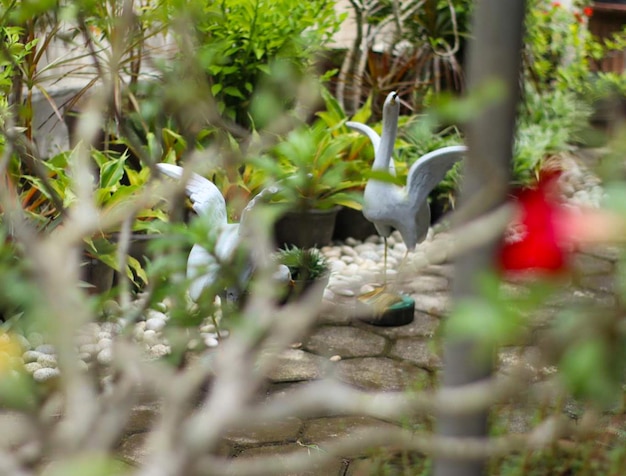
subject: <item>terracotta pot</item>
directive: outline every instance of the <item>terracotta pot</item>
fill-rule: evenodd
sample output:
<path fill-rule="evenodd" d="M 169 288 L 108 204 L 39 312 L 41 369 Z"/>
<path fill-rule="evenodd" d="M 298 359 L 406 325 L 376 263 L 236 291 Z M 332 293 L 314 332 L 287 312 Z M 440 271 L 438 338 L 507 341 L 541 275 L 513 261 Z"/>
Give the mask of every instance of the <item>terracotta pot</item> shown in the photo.
<path fill-rule="evenodd" d="M 286 213 L 276 222 L 274 230 L 275 234 L 275 242 L 278 247 L 284 247 L 288 245 L 293 245 L 303 248 L 319 247 L 327 245 L 331 243 L 335 226 L 336 217 L 341 207 L 333 207 L 335 208 L 324 210 L 313 209 L 301 211 L 290 211 Z"/>

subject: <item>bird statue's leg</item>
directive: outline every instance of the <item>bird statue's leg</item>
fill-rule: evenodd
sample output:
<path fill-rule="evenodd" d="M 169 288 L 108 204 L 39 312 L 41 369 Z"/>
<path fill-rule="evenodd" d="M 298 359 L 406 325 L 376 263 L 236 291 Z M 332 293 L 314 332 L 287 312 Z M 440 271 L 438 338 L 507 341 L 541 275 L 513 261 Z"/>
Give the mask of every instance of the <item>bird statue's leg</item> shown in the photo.
<path fill-rule="evenodd" d="M 400 262 L 398 266 L 398 271 L 394 287 L 392 289 L 394 292 L 400 283 L 404 281 L 404 273 L 408 260 L 409 252 L 408 248 L 405 252 L 404 256 Z"/>
<path fill-rule="evenodd" d="M 387 285 L 387 262 L 388 246 L 387 237 L 383 237 L 384 243 L 384 250 L 383 271 L 383 286 L 386 287 Z"/>

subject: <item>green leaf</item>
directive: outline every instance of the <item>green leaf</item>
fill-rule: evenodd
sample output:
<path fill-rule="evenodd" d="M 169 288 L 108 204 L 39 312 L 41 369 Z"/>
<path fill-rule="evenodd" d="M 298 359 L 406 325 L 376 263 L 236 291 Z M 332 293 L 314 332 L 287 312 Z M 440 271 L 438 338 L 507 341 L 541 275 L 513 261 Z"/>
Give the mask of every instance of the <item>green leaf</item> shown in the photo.
<path fill-rule="evenodd" d="M 365 178 L 368 180 L 376 180 L 399 186 L 405 185 L 403 178 L 398 176 L 393 175 L 387 171 L 379 170 L 369 170 L 364 173 Z"/>
<path fill-rule="evenodd" d="M 229 86 L 223 89 L 224 93 L 225 94 L 229 96 L 236 97 L 241 99 L 245 99 L 244 95 L 241 93 L 239 89 L 232 86 Z"/>
<path fill-rule="evenodd" d="M 211 90 L 212 95 L 215 96 L 221 92 L 223 88 L 222 84 L 218 83 L 212 85 Z"/>
<path fill-rule="evenodd" d="M 608 370 L 610 363 L 606 344 L 598 337 L 587 337 L 568 348 L 561 360 L 560 366 L 565 383 L 576 396 L 583 396 L 590 397 L 605 405 L 614 404 L 619 397 L 620 384 L 612 379 Z"/>
<path fill-rule="evenodd" d="M 448 318 L 445 329 L 449 336 L 456 339 L 472 339 L 484 344 L 486 350 L 490 351 L 494 346 L 514 338 L 519 332 L 520 328 L 523 323 L 519 314 L 509 311 L 499 300 L 474 297 L 462 300 L 456 304 L 455 308 Z"/>
<path fill-rule="evenodd" d="M 42 474 L 44 476 L 120 476 L 132 474 L 132 467 L 125 463 L 110 456 L 103 454 L 82 454 L 75 456 L 62 461 L 54 462 L 47 467 Z"/>
<path fill-rule="evenodd" d="M 127 258 L 128 263 L 128 267 L 127 274 L 129 278 L 134 281 L 135 280 L 133 274 L 137 276 L 144 283 L 148 284 L 148 278 L 146 273 L 137 259 L 129 255 Z"/>
<path fill-rule="evenodd" d="M 610 182 L 604 185 L 604 190 L 605 196 L 603 204 L 607 209 L 626 215 L 626 184 L 622 182 Z"/>
<path fill-rule="evenodd" d="M 100 187 L 104 189 L 110 188 L 118 184 L 124 175 L 124 167 L 127 156 L 125 152 L 119 159 L 112 159 L 105 163 L 100 169 Z"/>
<path fill-rule="evenodd" d="M 352 117 L 352 121 L 360 122 L 366 124 L 370 117 L 371 117 L 371 113 L 372 95 L 370 94 L 367 99 L 365 103 Z"/>

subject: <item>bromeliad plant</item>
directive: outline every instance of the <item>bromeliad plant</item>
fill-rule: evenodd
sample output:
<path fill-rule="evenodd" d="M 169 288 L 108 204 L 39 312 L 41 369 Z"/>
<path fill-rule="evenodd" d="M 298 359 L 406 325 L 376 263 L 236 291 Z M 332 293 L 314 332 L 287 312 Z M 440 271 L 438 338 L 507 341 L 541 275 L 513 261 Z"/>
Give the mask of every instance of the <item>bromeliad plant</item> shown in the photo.
<path fill-rule="evenodd" d="M 13 169 L 14 175 L 12 182 L 17 184 L 23 209 L 31 220 L 42 233 L 49 233 L 62 223 L 65 210 L 75 203 L 76 198 L 72 190 L 73 182 L 68 170 L 73 151 L 65 151 L 45 161 L 37 161 L 46 173 L 45 180 L 38 176 L 27 174 L 19 174 L 19 164 L 15 160 Z M 119 207 L 132 202 L 145 187 L 149 177 L 149 168 L 144 168 L 138 171 L 126 165 L 127 154 L 118 155 L 92 150 L 92 156 L 97 167 L 99 180 L 96 186 L 94 197 L 98 208 L 102 210 L 103 216 Z M 97 259 L 114 269 L 118 269 L 117 248 L 112 240 L 116 230 L 108 230 L 107 232 L 85 239 L 85 248 L 88 257 Z M 138 233 L 159 233 L 161 228 L 159 224 L 167 221 L 167 214 L 158 207 L 140 209 L 133 219 L 132 231 Z M 147 278 L 139 262 L 134 257 L 127 257 L 128 268 L 126 271 L 129 277 L 145 283 Z"/>
<path fill-rule="evenodd" d="M 296 281 L 301 280 L 315 280 L 324 277 L 329 271 L 328 261 L 318 248 L 305 249 L 295 246 L 288 246 L 284 249 L 281 249 L 277 254 L 277 262 L 288 267 L 292 280 Z"/>
<path fill-rule="evenodd" d="M 311 126 L 302 126 L 290 132 L 285 139 L 270 150 L 268 155 L 253 161 L 259 170 L 267 177 L 268 184 L 278 184 L 279 192 L 273 197 L 272 202 L 288 204 L 288 208 L 293 210 L 330 209 L 340 205 L 360 209 L 359 195 L 353 191 L 361 185 L 361 181 L 350 178 L 347 173 L 346 156 L 351 146 L 351 138 L 328 129 L 322 121 L 318 120 Z"/>

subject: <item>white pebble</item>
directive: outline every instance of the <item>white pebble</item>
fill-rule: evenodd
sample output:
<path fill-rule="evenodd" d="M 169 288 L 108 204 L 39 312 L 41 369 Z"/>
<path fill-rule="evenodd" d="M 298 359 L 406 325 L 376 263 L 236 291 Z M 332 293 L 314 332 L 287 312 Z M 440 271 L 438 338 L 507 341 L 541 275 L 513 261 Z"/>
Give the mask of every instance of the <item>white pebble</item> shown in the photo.
<path fill-rule="evenodd" d="M 361 244 L 354 247 L 354 249 L 357 253 L 358 254 L 368 251 L 372 251 L 376 248 L 374 243 L 367 242 L 362 244 Z"/>
<path fill-rule="evenodd" d="M 135 326 L 135 328 L 133 330 L 133 335 L 134 339 L 138 341 L 142 341 L 144 337 L 144 334 L 145 330 L 137 326 Z"/>
<path fill-rule="evenodd" d="M 100 331 L 97 335 L 98 340 L 105 339 L 109 339 L 112 337 L 112 333 L 110 331 L 106 331 L 102 330 L 104 331 Z"/>
<path fill-rule="evenodd" d="M 346 246 L 342 246 L 341 249 L 342 254 L 345 255 L 349 256 L 353 256 L 353 257 L 357 255 L 357 253 L 352 247 Z"/>
<path fill-rule="evenodd" d="M 88 343 L 90 344 L 84 344 L 79 347 L 79 353 L 84 354 L 97 354 L 98 351 L 101 350 L 97 344 L 93 343 Z"/>
<path fill-rule="evenodd" d="M 165 321 L 169 318 L 168 317 L 165 313 L 158 310 L 152 309 L 148 309 L 146 312 L 145 317 L 146 315 L 146 321 L 147 321 L 154 318 L 155 319 L 160 319 L 164 321 Z"/>
<path fill-rule="evenodd" d="M 211 332 L 205 333 L 206 332 L 201 332 L 200 335 L 204 338 L 208 337 L 217 338 L 218 336 L 219 335 L 215 332 Z"/>
<path fill-rule="evenodd" d="M 162 330 L 165 326 L 166 325 L 166 321 L 164 317 L 163 318 L 159 317 L 150 317 L 146 322 L 146 328 L 147 330 L 158 331 Z"/>
<path fill-rule="evenodd" d="M 193 350 L 197 349 L 200 344 L 200 341 L 197 339 L 190 339 L 187 345 L 187 347 L 189 350 Z"/>
<path fill-rule="evenodd" d="M 118 332 L 119 332 L 120 328 L 119 324 L 116 322 L 104 322 L 101 324 L 102 332 L 106 332 L 109 333 L 109 336 Z M 104 337 L 108 337 L 106 336 L 101 336 Z"/>
<path fill-rule="evenodd" d="M 367 251 L 365 251 L 361 253 L 360 257 L 364 259 L 365 260 L 369 260 L 374 262 L 378 262 L 382 259 L 380 255 L 376 252 L 371 250 Z"/>
<path fill-rule="evenodd" d="M 407 251 L 407 249 L 406 245 L 402 242 L 400 242 L 395 245 L 392 250 L 394 255 L 403 258 Z"/>
<path fill-rule="evenodd" d="M 330 259 L 335 258 L 339 258 L 341 254 L 341 250 L 337 248 L 327 247 L 325 247 L 321 249 L 322 253 L 328 258 Z"/>
<path fill-rule="evenodd" d="M 332 291 L 337 295 L 347 297 L 351 297 L 355 296 L 355 292 L 351 290 L 346 288 L 340 288 L 338 289 L 333 289 Z"/>
<path fill-rule="evenodd" d="M 347 264 L 343 261 L 337 260 L 338 261 L 334 261 L 330 264 L 330 268 L 331 272 L 339 272 L 345 269 Z"/>
<path fill-rule="evenodd" d="M 97 361 L 102 365 L 107 365 L 111 363 L 113 359 L 112 349 L 110 348 L 105 348 L 100 351 L 97 356 Z"/>
<path fill-rule="evenodd" d="M 143 335 L 143 341 L 149 345 L 154 345 L 158 343 L 159 343 L 159 341 L 156 332 L 153 330 L 146 330 Z"/>
<path fill-rule="evenodd" d="M 47 354 L 43 354 L 38 358 L 37 363 L 38 363 L 43 367 L 52 368 L 56 368 L 57 366 L 57 360 L 55 356 Z"/>
<path fill-rule="evenodd" d="M 323 299 L 327 301 L 333 301 L 335 298 L 336 297 L 334 292 L 331 289 L 327 288 L 323 291 Z"/>
<path fill-rule="evenodd" d="M 371 236 L 365 239 L 364 242 L 367 243 L 371 243 L 376 244 L 381 242 L 382 238 L 377 235 L 371 235 Z M 388 243 L 391 238 L 392 237 L 388 238 Z"/>
<path fill-rule="evenodd" d="M 118 302 L 114 300 L 110 299 L 112 300 L 107 300 L 103 305 L 103 311 L 106 316 L 117 316 L 121 314 L 121 308 Z"/>
<path fill-rule="evenodd" d="M 211 337 L 208 337 L 204 339 L 204 342 L 207 347 L 216 347 L 219 345 L 219 341 L 215 338 Z"/>
<path fill-rule="evenodd" d="M 91 362 L 93 358 L 93 354 L 91 353 L 81 352 L 80 354 L 79 352 L 79 357 L 82 362 L 87 362 L 85 363 Z"/>
<path fill-rule="evenodd" d="M 364 269 L 368 269 L 372 270 L 374 269 L 378 269 L 379 267 L 377 263 L 369 259 L 365 259 L 362 265 L 362 266 Z"/>
<path fill-rule="evenodd" d="M 162 344 L 157 344 L 153 346 L 152 346 L 150 350 L 150 353 L 155 357 L 162 357 L 169 354 L 170 350 L 169 346 Z"/>
<path fill-rule="evenodd" d="M 356 239 L 352 237 L 349 237 L 345 239 L 345 244 L 349 246 L 356 246 L 362 243 L 361 241 Z"/>
<path fill-rule="evenodd" d="M 55 354 L 55 350 L 53 346 L 49 344 L 41 344 L 36 347 L 35 350 L 43 354 L 47 354 L 52 355 L 50 354 Z"/>
<path fill-rule="evenodd" d="M 25 370 L 29 373 L 32 374 L 36 371 L 42 368 L 44 368 L 37 362 L 31 362 L 24 365 Z"/>
<path fill-rule="evenodd" d="M 359 294 L 365 294 L 371 292 L 375 290 L 375 287 L 369 284 L 366 284 L 361 287 L 359 291 Z"/>
<path fill-rule="evenodd" d="M 329 358 L 329 360 L 332 362 L 337 362 L 341 360 L 343 358 L 339 355 L 334 355 Z"/>
<path fill-rule="evenodd" d="M 355 262 L 355 257 L 346 255 L 341 257 L 341 262 L 345 263 L 346 264 L 350 264 Z"/>
<path fill-rule="evenodd" d="M 77 334 L 75 341 L 79 348 L 83 346 L 84 345 L 94 344 L 96 341 L 96 337 L 92 335 L 83 334 L 79 334 L 78 336 Z"/>
<path fill-rule="evenodd" d="M 97 347 L 98 351 L 100 351 L 106 348 L 110 348 L 112 344 L 112 339 L 107 337 L 102 337 L 98 342 Z"/>
<path fill-rule="evenodd" d="M 215 326 L 212 324 L 205 324 L 200 327 L 200 332 L 208 333 L 211 332 L 215 332 Z"/>
<path fill-rule="evenodd" d="M 358 273 L 359 270 L 359 266 L 357 264 L 353 263 L 352 264 L 348 264 L 347 268 L 346 266 L 346 271 L 349 273 Z"/>
<path fill-rule="evenodd" d="M 41 355 L 44 355 L 40 352 L 31 350 L 30 351 L 26 351 L 22 356 L 22 358 L 25 363 L 36 362 Z"/>
<path fill-rule="evenodd" d="M 41 383 L 58 377 L 60 373 L 57 368 L 41 368 L 33 372 L 33 377 L 35 381 Z"/>

